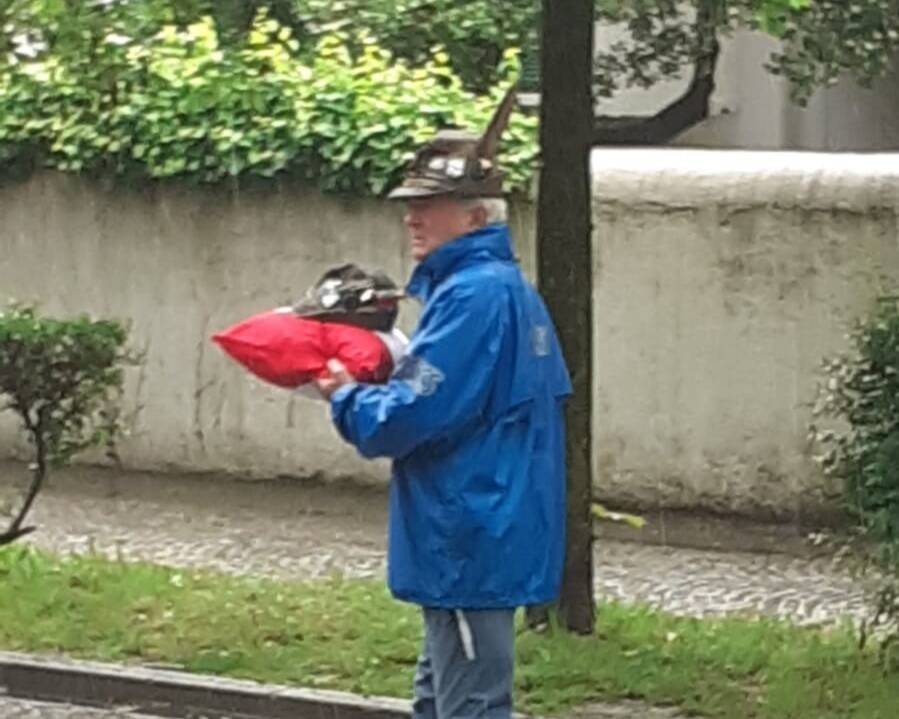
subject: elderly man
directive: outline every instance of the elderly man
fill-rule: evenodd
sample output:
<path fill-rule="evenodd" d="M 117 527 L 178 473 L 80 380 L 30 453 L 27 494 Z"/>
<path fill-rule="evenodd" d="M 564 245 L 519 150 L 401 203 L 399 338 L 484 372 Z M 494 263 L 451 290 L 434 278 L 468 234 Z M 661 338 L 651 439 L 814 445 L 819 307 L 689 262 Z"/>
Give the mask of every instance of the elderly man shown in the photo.
<path fill-rule="evenodd" d="M 423 607 L 425 637 L 413 687 L 415 719 L 504 718 L 511 716 L 514 656 L 514 613 L 517 607 L 551 602 L 559 593 L 563 563 L 565 486 L 563 404 L 571 387 L 554 329 L 543 303 L 514 261 L 502 192 L 502 177 L 495 167 L 496 149 L 514 103 L 511 91 L 482 138 L 457 131 L 444 131 L 418 152 L 405 180 L 389 197 L 406 202 L 405 221 L 417 265 L 407 291 L 424 304 L 421 320 L 406 353 L 385 386 L 358 384 L 338 368 L 318 388 L 330 398 L 333 420 L 340 434 L 364 456 L 394 459 L 390 496 L 388 584 L 395 597 Z"/>

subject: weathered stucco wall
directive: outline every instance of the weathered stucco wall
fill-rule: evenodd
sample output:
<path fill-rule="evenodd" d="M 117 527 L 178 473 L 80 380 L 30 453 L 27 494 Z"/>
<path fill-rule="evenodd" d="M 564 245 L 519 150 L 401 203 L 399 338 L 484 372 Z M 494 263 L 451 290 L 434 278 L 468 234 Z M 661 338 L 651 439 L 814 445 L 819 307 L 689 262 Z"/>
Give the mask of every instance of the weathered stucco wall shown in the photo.
<path fill-rule="evenodd" d="M 830 492 L 808 459 L 806 424 L 820 356 L 843 345 L 847 323 L 865 309 L 880 287 L 891 288 L 899 274 L 899 159 L 895 157 L 624 150 L 595 153 L 596 235 L 596 463 L 598 484 L 607 498 L 653 506 L 699 506 L 727 511 L 792 514 L 825 506 Z M 335 437 L 321 405 L 254 382 L 208 342 L 211 332 L 245 316 L 290 301 L 326 267 L 347 260 L 380 267 L 399 279 L 410 273 L 398 208 L 379 203 L 338 201 L 298 188 L 268 186 L 236 192 L 165 185 L 136 191 L 67 176 L 46 174 L 0 188 L 0 296 L 38 301 L 48 313 L 94 313 L 131 320 L 135 345 L 146 353 L 146 364 L 128 375 L 129 438 L 121 445 L 124 462 L 135 468 L 223 471 L 258 477 L 276 475 L 384 478 L 386 465 L 362 462 Z M 526 269 L 533 268 L 533 210 L 516 207 L 513 223 Z M 10 417 L 0 421 L 0 455 L 17 448 Z"/>
<path fill-rule="evenodd" d="M 167 184 L 138 192 L 50 172 L 23 183 L 0 187 L 0 297 L 37 302 L 48 313 L 82 313 L 131 321 L 135 347 L 146 354 L 145 364 L 128 375 L 128 417 L 131 435 L 121 446 L 123 462 L 138 469 L 220 471 L 256 477 L 281 475 L 386 478 L 387 465 L 360 460 L 334 435 L 324 405 L 265 385 L 250 377 L 208 340 L 212 333 L 252 314 L 294 301 L 327 268 L 348 260 L 383 269 L 399 280 L 410 273 L 399 206 L 385 203 L 340 201 L 305 190 L 268 185 L 252 190 L 201 190 Z M 0 452 L 16 445 L 13 418 L 0 416 Z M 416 313 L 409 310 L 405 322 L 408 329 Z"/>
<path fill-rule="evenodd" d="M 594 155 L 595 214 L 598 220 L 595 260 L 597 333 L 596 467 L 603 495 L 636 503 L 794 516 L 823 509 L 833 494 L 810 459 L 807 431 L 821 357 L 845 346 L 845 332 L 879 292 L 895 288 L 899 279 L 899 155 L 845 156 L 792 153 L 669 151 L 605 151 Z"/>
<path fill-rule="evenodd" d="M 139 193 L 116 188 L 103 191 L 94 182 L 47 173 L 25 184 L 5 187 L 0 195 L 4 218 L 0 280 L 4 294 L 23 300 L 38 300 L 45 311 L 55 313 L 81 312 L 132 320 L 135 346 L 146 353 L 145 366 L 129 375 L 130 438 L 121 446 L 126 464 L 150 469 L 184 468 L 270 475 L 290 471 L 300 475 L 318 471 L 337 473 L 361 471 L 364 467 L 332 440 L 319 408 L 249 380 L 208 341 L 210 333 L 249 314 L 285 303 L 313 280 L 319 270 L 351 255 L 365 262 L 379 261 L 394 275 L 405 270 L 399 250 L 401 239 L 390 212 L 337 204 L 308 194 L 201 192 L 171 186 Z"/>

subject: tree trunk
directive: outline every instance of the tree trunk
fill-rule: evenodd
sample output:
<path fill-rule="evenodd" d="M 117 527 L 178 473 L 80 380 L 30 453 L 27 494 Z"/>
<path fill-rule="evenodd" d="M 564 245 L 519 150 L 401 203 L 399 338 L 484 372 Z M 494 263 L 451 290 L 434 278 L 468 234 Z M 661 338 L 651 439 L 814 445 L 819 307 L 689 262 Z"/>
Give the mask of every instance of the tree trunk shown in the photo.
<path fill-rule="evenodd" d="M 592 81 L 593 34 L 593 0 L 543 0 L 541 69 L 542 79 L 541 125 L 540 134 L 542 165 L 539 184 L 537 245 L 539 285 L 556 324 L 575 390 L 567 408 L 568 517 L 566 562 L 559 608 L 560 620 L 566 628 L 579 633 L 592 633 L 594 626 L 591 499 L 592 495 L 591 454 L 592 365 L 592 289 L 591 204 L 589 157 L 593 118 Z"/>
<path fill-rule="evenodd" d="M 0 546 L 9 544 L 34 531 L 37 528 L 33 526 L 21 527 L 30 509 L 46 478 L 47 470 L 47 451 L 45 441 L 43 420 L 39 419 L 36 423 L 32 422 L 28 414 L 24 411 L 25 421 L 35 446 L 35 461 L 32 467 L 32 478 L 24 500 L 17 515 L 5 532 L 0 535 Z"/>
<path fill-rule="evenodd" d="M 722 22 L 720 6 L 701 2 L 694 26 L 696 35 L 697 49 L 692 79 L 688 88 L 682 96 L 651 117 L 638 117 L 599 118 L 591 140 L 594 145 L 623 145 L 640 146 L 665 144 L 687 130 L 708 118 L 710 98 L 715 88 L 715 74 L 720 53 L 717 29 Z"/>
<path fill-rule="evenodd" d="M 666 144 L 684 132 L 708 118 L 709 114 L 709 101 L 715 86 L 713 74 L 700 74 L 699 65 L 702 61 L 697 61 L 697 67 L 690 85 L 685 93 L 679 98 L 653 116 L 645 117 L 637 117 L 599 118 L 591 143 L 598 146 L 653 146 Z"/>

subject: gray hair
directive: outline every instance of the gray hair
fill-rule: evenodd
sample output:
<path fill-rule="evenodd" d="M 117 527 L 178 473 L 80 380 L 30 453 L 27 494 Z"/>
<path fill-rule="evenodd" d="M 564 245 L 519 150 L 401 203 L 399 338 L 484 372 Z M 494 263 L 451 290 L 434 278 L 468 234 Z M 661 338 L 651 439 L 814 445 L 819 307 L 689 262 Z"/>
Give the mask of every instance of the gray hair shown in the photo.
<path fill-rule="evenodd" d="M 465 201 L 466 208 L 472 210 L 479 209 L 483 209 L 486 214 L 486 225 L 507 223 L 508 217 L 508 206 L 506 200 L 501 198 L 476 198 Z"/>

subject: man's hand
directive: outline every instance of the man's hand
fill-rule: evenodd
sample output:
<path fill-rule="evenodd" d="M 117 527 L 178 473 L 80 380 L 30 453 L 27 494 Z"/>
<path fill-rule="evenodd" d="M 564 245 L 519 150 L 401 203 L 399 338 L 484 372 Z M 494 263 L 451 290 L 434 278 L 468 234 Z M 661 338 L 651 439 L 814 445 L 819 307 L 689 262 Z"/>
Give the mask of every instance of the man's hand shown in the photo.
<path fill-rule="evenodd" d="M 355 381 L 341 362 L 335 359 L 330 359 L 327 364 L 330 376 L 326 378 L 316 380 L 316 384 L 319 391 L 324 398 L 329 400 L 333 394 L 341 387 L 347 384 L 351 384 Z"/>

